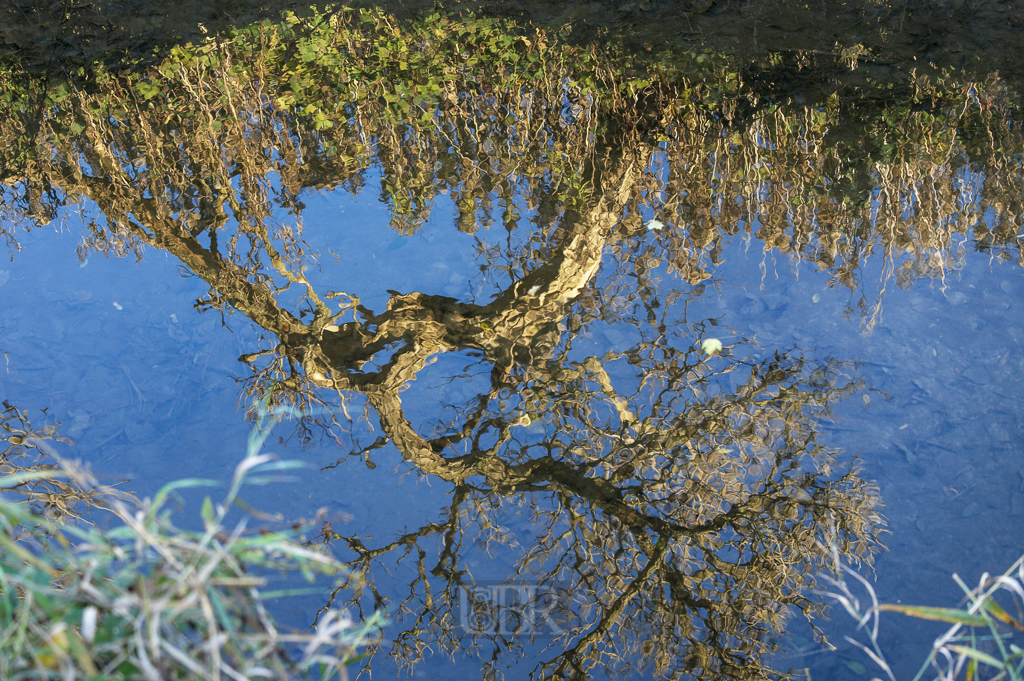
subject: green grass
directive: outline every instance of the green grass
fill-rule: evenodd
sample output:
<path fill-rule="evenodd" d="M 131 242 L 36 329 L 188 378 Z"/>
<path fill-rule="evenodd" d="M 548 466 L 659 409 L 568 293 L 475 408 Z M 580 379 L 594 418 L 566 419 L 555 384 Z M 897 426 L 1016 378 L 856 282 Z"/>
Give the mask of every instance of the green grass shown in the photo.
<path fill-rule="evenodd" d="M 847 641 L 861 650 L 893 681 L 897 678 L 879 644 L 879 612 L 890 611 L 916 618 L 942 622 L 951 625 L 933 642 L 932 650 L 914 677 L 914 681 L 930 678 L 952 681 L 959 679 L 970 681 L 977 679 L 1019 681 L 1024 680 L 1024 650 L 1021 638 L 1024 626 L 1021 621 L 1024 610 L 1024 555 L 1002 574 L 994 577 L 986 573 L 981 576 L 978 586 L 972 589 L 955 573 L 952 578 L 964 592 L 964 598 L 959 607 L 933 607 L 879 603 L 871 583 L 841 562 L 833 549 L 835 577 L 825 577 L 835 590 L 823 593 L 841 605 L 858 623 L 858 630 L 863 630 L 864 642 L 846 636 Z M 863 589 L 867 599 L 863 605 L 844 575 L 852 576 Z"/>
<path fill-rule="evenodd" d="M 245 519 L 229 528 L 224 522 L 231 507 L 249 508 L 238 497 L 245 484 L 267 484 L 302 463 L 276 460 L 258 451 L 280 413 L 269 411 L 264 401 L 246 458 L 238 465 L 228 491 L 219 504 L 207 497 L 202 507 L 202 532 L 177 528 L 167 507 L 177 490 L 217 484 L 210 480 L 187 479 L 166 485 L 153 499 L 136 502 L 128 493 L 96 484 L 87 471 L 57 457 L 51 443 L 57 434 L 53 427 L 33 431 L 25 415 L 8 405 L 0 420 L 7 447 L 0 457 L 0 581 L 0 679 L 134 679 L 347 678 L 345 669 L 377 634 L 384 620 L 376 615 L 362 624 L 331 610 L 309 631 L 291 633 L 279 627 L 268 610 L 267 599 L 300 593 L 263 591 L 270 573 L 299 574 L 311 582 L 325 574 L 336 588 L 354 579 L 333 556 L 300 545 L 298 528 L 283 532 L 247 532 Z M 92 522 L 80 522 L 86 512 Z"/>

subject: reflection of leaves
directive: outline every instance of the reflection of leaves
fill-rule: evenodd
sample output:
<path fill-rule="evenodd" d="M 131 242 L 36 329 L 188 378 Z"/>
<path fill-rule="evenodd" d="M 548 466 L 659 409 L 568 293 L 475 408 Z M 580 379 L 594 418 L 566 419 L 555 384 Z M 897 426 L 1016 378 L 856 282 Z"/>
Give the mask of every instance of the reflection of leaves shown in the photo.
<path fill-rule="evenodd" d="M 244 225 L 268 221 L 275 206 L 299 213 L 303 189 L 342 186 L 357 192 L 371 163 L 382 169 L 381 189 L 397 232 L 410 234 L 424 224 L 440 191 L 447 192 L 459 210 L 457 224 L 470 233 L 501 215 L 509 227 L 520 221 L 519 206 L 537 226 L 584 207 L 592 191 L 586 158 L 594 149 L 594 131 L 612 140 L 642 133 L 660 141 L 662 154 L 624 208 L 624 218 L 652 209 L 659 243 L 670 269 L 690 284 L 705 280 L 724 239 L 742 230 L 754 232 L 767 248 L 793 253 L 833 272 L 833 283 L 857 290 L 864 260 L 874 254 L 903 261 L 892 268 L 904 286 L 919 277 L 943 276 L 922 254 L 947 253 L 954 235 L 976 229 L 980 248 L 1020 260 L 1017 239 L 1021 190 L 1019 135 L 1012 132 L 1020 106 L 1000 81 L 958 82 L 952 75 L 912 77 L 903 98 L 827 98 L 820 107 L 765 106 L 722 59 L 683 54 L 650 76 L 650 66 L 625 53 L 570 46 L 510 24 L 472 17 L 457 20 L 438 13 L 401 26 L 379 11 L 345 9 L 336 14 L 255 25 L 206 44 L 177 46 L 147 76 L 97 74 L 88 96 L 61 82 L 47 90 L 30 77 L 11 72 L 0 88 L 7 101 L 0 124 L 6 153 L 22 154 L 3 163 L 10 181 L 22 180 L 21 195 L 7 194 L 8 216 L 51 221 L 65 194 L 90 196 L 103 206 L 107 224 L 90 238 L 91 247 L 124 252 L 137 248 L 130 225 L 172 215 L 192 233 L 219 228 L 232 216 Z M 149 196 L 144 206 L 104 197 L 100 179 L 114 172 Z M 979 194 L 973 193 L 961 167 L 968 161 L 986 167 Z M 48 149 L 37 163 L 27 149 Z M 51 155 L 63 171 L 49 169 Z"/>
<path fill-rule="evenodd" d="M 474 537 L 487 544 L 514 546 L 516 539 L 500 529 L 511 513 L 529 516 L 537 538 L 523 548 L 515 573 L 505 577 L 510 584 L 559 585 L 572 595 L 575 608 L 562 614 L 563 633 L 548 646 L 553 656 L 539 668 L 542 675 L 569 675 L 601 665 L 624 673 L 635 665 L 669 675 L 697 666 L 704 672 L 744 679 L 764 673 L 770 634 L 782 627 L 789 606 L 810 614 L 817 610 L 801 593 L 821 556 L 815 546 L 837 527 L 841 551 L 863 559 L 871 555 L 877 524 L 877 490 L 854 472 L 838 473 L 831 452 L 815 443 L 817 422 L 828 414 L 828 406 L 858 386 L 842 382 L 841 365 L 815 366 L 781 353 L 753 366 L 734 361 L 714 372 L 698 357 L 651 346 L 640 353 L 644 388 L 626 400 L 639 419 L 627 425 L 614 420 L 620 399 L 596 361 L 518 387 L 522 400 L 471 399 L 462 415 L 429 442 L 435 451 L 450 454 L 420 468 L 436 477 L 452 480 L 456 491 L 445 518 L 373 549 L 357 538 L 341 538 L 354 553 L 353 565 L 370 570 L 373 595 L 372 567 L 393 552 L 417 555 L 421 577 L 398 610 L 415 612 L 390 653 L 406 663 L 414 662 L 428 641 L 439 639 L 452 650 L 475 647 L 485 663 L 500 650 L 526 644 L 511 633 L 495 633 L 486 641 L 463 641 L 443 623 L 458 617 L 460 591 L 474 584 L 463 555 Z M 513 434 L 523 409 L 538 416 L 545 425 L 542 438 Z M 430 537 L 443 537 L 444 550 L 434 557 Z M 737 371 L 748 377 L 730 392 Z"/>
<path fill-rule="evenodd" d="M 707 71 L 666 70 L 656 79 L 626 55 L 563 45 L 543 34 L 484 19 L 456 20 L 440 15 L 400 26 L 378 11 L 343 10 L 339 15 L 249 27 L 228 41 L 180 47 L 141 81 L 103 75 L 86 91 L 67 90 L 45 108 L 16 101 L 0 128 L 16 155 L 3 204 L 9 214 L 43 223 L 67 200 L 92 199 L 103 212 L 82 249 L 126 253 L 146 245 L 166 250 L 211 287 L 197 307 L 240 310 L 264 330 L 273 344 L 242 356 L 253 369 L 246 390 L 302 408 L 301 439 L 360 427 L 323 395 L 336 391 L 368 410 L 380 429 L 362 441 L 356 432 L 349 456 L 371 464 L 369 453 L 390 443 L 418 472 L 449 484 L 453 496 L 444 516 L 383 545 L 325 530 L 325 539 L 345 543 L 353 564 L 370 570 L 405 556 L 417 568 L 403 605 L 411 614 L 391 653 L 411 665 L 433 639 L 452 650 L 471 645 L 494 668 L 526 643 L 509 634 L 465 643 L 450 625 L 460 591 L 475 583 L 468 559 L 477 546 L 518 551 L 514 580 L 569 586 L 578 607 L 562 613 L 566 627 L 537 671 L 580 675 L 600 665 L 620 672 L 644 663 L 660 674 L 765 675 L 771 640 L 791 608 L 812 616 L 805 575 L 819 560 L 815 542 L 834 540 L 845 554 L 869 559 L 879 527 L 877 490 L 817 440 L 831 405 L 858 389 L 844 365 L 780 351 L 761 359 L 742 341 L 710 360 L 696 342 L 712 330 L 686 322 L 685 301 L 708 286 L 727 240 L 745 233 L 830 272 L 833 284 L 861 292 L 860 272 L 869 257 L 886 257 L 886 274 L 904 286 L 956 266 L 956 237 L 973 229 L 981 248 L 1019 259 L 1020 141 L 1012 126 L 1020 107 L 1000 83 L 917 83 L 930 107 L 906 107 L 894 98 L 854 103 L 830 96 L 820 107 L 768 104 L 702 54 Z M 376 171 L 397 232 L 408 235 L 423 226 L 441 192 L 450 196 L 459 229 L 476 235 L 482 275 L 495 294 L 483 304 L 420 292 L 392 293 L 385 309 L 370 310 L 354 297 L 315 290 L 302 270 L 314 259 L 300 233 L 304 192 L 341 187 L 355 194 Z M 471 351 L 491 385 L 435 420 L 430 434 L 406 417 L 401 392 L 438 354 Z M 602 324 L 621 324 L 637 334 L 602 357 L 585 352 L 579 339 Z M 507 529 L 516 514 L 529 516 L 538 534 L 525 538 Z M 881 310 L 864 291 L 858 303 L 870 324 Z M 502 244 L 480 229 L 500 220 L 507 230 Z M 847 136 L 852 129 L 872 147 L 860 154 Z M 371 580 L 365 593 L 376 602 L 388 595 Z M 296 289 L 298 302 L 290 309 L 281 300 Z"/>

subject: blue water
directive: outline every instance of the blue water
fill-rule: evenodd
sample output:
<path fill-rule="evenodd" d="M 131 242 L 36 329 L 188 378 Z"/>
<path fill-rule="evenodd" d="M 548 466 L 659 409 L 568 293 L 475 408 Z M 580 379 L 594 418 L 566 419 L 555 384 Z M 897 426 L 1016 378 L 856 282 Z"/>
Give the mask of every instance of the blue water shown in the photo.
<path fill-rule="evenodd" d="M 1019 266 L 975 253 L 969 240 L 953 245 L 963 256 L 943 279 L 923 279 L 899 288 L 880 254 L 865 262 L 859 291 L 829 286 L 830 275 L 740 234 L 727 243 L 702 292 L 685 302 L 687 321 L 716 320 L 708 329 L 727 344 L 748 338 L 741 350 L 754 360 L 797 346 L 811 361 L 835 360 L 860 363 L 854 373 L 868 388 L 835 407 L 834 420 L 821 424 L 823 442 L 841 451 L 842 466 L 859 457 L 864 477 L 878 482 L 889 527 L 872 578 L 882 601 L 953 606 L 962 595 L 949 576 L 955 572 L 973 585 L 983 572 L 999 572 L 1024 552 L 1024 460 L 1021 456 L 1024 353 L 1024 274 Z M 142 497 L 169 481 L 194 476 L 227 480 L 243 455 L 249 428 L 239 381 L 251 374 L 238 356 L 272 346 L 244 315 L 194 309 L 209 287 L 169 255 L 148 247 L 140 261 L 92 253 L 84 262 L 75 254 L 85 227 L 71 214 L 64 225 L 17 233 L 21 248 L 0 266 L 0 349 L 7 354 L 0 395 L 33 416 L 35 425 L 57 422 L 76 445 L 63 453 L 87 461 L 104 481 L 119 481 Z M 484 304 L 511 278 L 482 259 L 481 253 L 524 237 L 508 234 L 499 222 L 472 235 L 457 231 L 451 204 L 438 199 L 428 223 L 413 235 L 399 236 L 389 228 L 388 208 L 375 199 L 380 189 L 371 183 L 359 197 L 338 191 L 303 197 L 302 236 L 313 254 L 307 274 L 317 292 L 348 291 L 379 314 L 393 291 L 420 291 Z M 311 464 L 292 484 L 260 488 L 249 496 L 255 506 L 291 517 L 308 517 L 325 507 L 339 533 L 359 535 L 372 547 L 444 518 L 452 501 L 450 485 L 415 471 L 391 445 L 370 452 L 373 468 L 356 458 L 324 471 L 353 448 L 352 434 L 365 446 L 381 433 L 361 397 L 347 402 L 350 434 L 303 438 L 292 423 L 281 424 L 266 449 Z M 471 351 L 444 353 L 403 392 L 404 414 L 425 434 L 490 388 L 490 365 Z M 494 515 L 516 543 L 486 547 L 465 536 L 460 555 L 478 579 L 505 579 L 539 532 L 522 504 L 550 508 L 550 500 L 541 493 L 508 499 Z M 840 651 L 824 653 L 796 621 L 781 664 L 809 668 L 813 679 L 859 678 L 857 663 L 872 671 L 870 661 L 841 639 L 854 629 L 838 609 L 833 624 L 824 624 Z M 883 614 L 882 641 L 900 678 L 911 678 L 942 627 L 923 624 Z M 593 320 L 573 342 L 572 359 L 629 349 L 639 338 L 638 327 Z M 481 662 L 458 653 L 453 662 L 436 650 L 413 670 L 417 678 L 462 679 L 476 676 Z M 417 576 L 413 560 L 395 551 L 375 577 L 382 592 L 401 599 Z M 522 661 L 511 655 L 507 678 L 523 678 L 553 651 L 527 645 Z M 610 381 L 626 393 L 637 387 L 636 370 L 622 360 L 607 364 Z M 307 598 L 281 612 L 284 619 L 299 625 L 311 617 L 318 601 Z M 658 291 L 691 290 L 660 266 Z M 382 658 L 373 664 L 376 678 L 391 678 L 398 670 Z M 443 536 L 430 536 L 422 545 L 435 556 L 444 548 Z M 537 442 L 544 433 L 537 424 L 523 429 L 522 442 Z M 863 294 L 868 311 L 881 299 L 875 323 L 855 305 Z M 609 283 L 614 264 L 606 253 L 599 281 Z M 403 620 L 397 620 L 384 634 L 395 637 Z M 642 237 L 661 249 L 658 232 Z"/>

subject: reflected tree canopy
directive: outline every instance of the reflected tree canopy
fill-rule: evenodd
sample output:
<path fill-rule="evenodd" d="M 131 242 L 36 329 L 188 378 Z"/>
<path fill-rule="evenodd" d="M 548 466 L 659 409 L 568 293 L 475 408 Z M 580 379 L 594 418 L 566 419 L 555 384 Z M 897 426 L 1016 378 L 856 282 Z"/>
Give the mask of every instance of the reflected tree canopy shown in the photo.
<path fill-rule="evenodd" d="M 497 215 L 507 224 L 550 229 L 596 198 L 587 177 L 635 172 L 618 197 L 624 225 L 636 228 L 641 207 L 667 226 L 653 255 L 691 284 L 705 279 L 723 239 L 749 233 L 768 249 L 814 262 L 855 293 L 852 305 L 869 327 L 877 318 L 886 281 L 906 286 L 921 277 L 936 278 L 955 266 L 965 238 L 996 256 L 1021 262 L 1021 113 L 1018 95 L 995 77 L 983 82 L 937 73 L 910 73 L 907 81 L 796 106 L 771 87 L 787 64 L 777 59 L 742 65 L 712 54 L 678 56 L 652 70 L 644 61 L 603 48 L 566 46 L 552 36 L 489 20 L 453 20 L 439 14 L 401 27 L 383 13 L 351 10 L 278 25 L 260 24 L 203 45 L 176 47 L 161 64 L 137 75 L 97 75 L 86 90 L 6 71 L 3 134 L 6 217 L 48 223 L 65 203 L 86 196 L 104 209 L 90 247 L 121 252 L 147 241 L 144 227 L 170 219 L 193 235 L 238 221 L 244 241 L 266 242 L 282 208 L 301 218 L 303 192 L 339 187 L 357 193 L 369 172 L 380 172 L 382 199 L 391 207 L 393 228 L 408 235 L 425 222 L 437 197 L 447 193 L 459 208 L 458 223 L 466 232 Z M 886 259 L 885 280 L 878 291 L 865 291 L 860 273 L 871 256 Z M 834 54 L 831 68 L 856 69 L 857 54 Z M 286 259 L 298 225 L 279 225 Z M 604 154 L 593 169 L 599 140 L 622 158 Z"/>
<path fill-rule="evenodd" d="M 846 362 L 808 359 L 797 349 L 762 349 L 742 338 L 709 357 L 700 340 L 727 333 L 721 320 L 689 319 L 686 305 L 710 285 L 723 242 L 747 234 L 770 250 L 815 263 L 850 291 L 868 329 L 878 319 L 885 283 L 942 277 L 966 243 L 1021 264 L 1022 179 L 1019 102 L 1002 82 L 958 80 L 949 74 L 918 75 L 888 99 L 851 96 L 796 106 L 764 88 L 774 63 L 738 66 L 717 55 L 690 55 L 654 68 L 611 50 L 563 45 L 553 36 L 489 20 L 431 17 L 402 26 L 377 11 L 348 11 L 275 26 L 267 22 L 197 46 L 180 47 L 145 74 L 100 75 L 86 88 L 41 83 L 14 71 L 5 74 L 3 215 L 11 223 L 33 229 L 83 201 L 92 224 L 79 253 L 141 254 L 146 246 L 168 252 L 211 287 L 196 308 L 240 311 L 265 331 L 268 345 L 246 354 L 248 392 L 311 408 L 337 392 L 380 428 L 369 445 L 364 422 L 328 416 L 324 425 L 354 442 L 336 466 L 370 464 L 373 450 L 392 444 L 417 472 L 450 488 L 450 504 L 441 517 L 382 544 L 325 527 L 321 540 L 347 552 L 369 581 L 350 603 L 366 612 L 395 597 L 379 585 L 390 564 L 413 563 L 416 577 L 391 609 L 402 616 L 390 646 L 377 650 L 411 666 L 435 640 L 451 651 L 473 648 L 493 676 L 531 644 L 536 632 L 485 600 L 464 599 L 479 585 L 467 557 L 482 550 L 511 551 L 515 566 L 499 579 L 565 593 L 534 676 L 584 678 L 597 667 L 621 674 L 638 667 L 669 677 L 762 678 L 787 615 L 819 611 L 806 594 L 828 542 L 853 560 L 871 559 L 882 523 L 877 489 L 818 440 L 832 405 L 863 388 Z M 391 291 L 385 309 L 371 309 L 350 292 L 316 289 L 306 274 L 317 262 L 302 236 L 303 195 L 331 188 L 357 193 L 377 176 L 396 233 L 418 231 L 442 195 L 457 207 L 457 228 L 470 234 L 498 222 L 508 231 L 504 247 L 479 247 L 480 276 L 495 292 L 490 301 L 457 299 L 430 291 Z M 439 407 L 431 425 L 413 422 L 402 395 L 444 354 L 457 354 L 486 379 L 474 397 Z M 613 323 L 630 330 L 625 347 L 595 353 L 584 339 Z M 860 273 L 870 257 L 885 261 L 882 291 L 864 292 Z M 463 625 L 466 606 L 477 620 L 504 624 L 470 636 Z M 510 517 L 529 515 L 535 537 L 505 530 Z M 836 54 L 835 63 L 854 69 L 857 55 Z"/>

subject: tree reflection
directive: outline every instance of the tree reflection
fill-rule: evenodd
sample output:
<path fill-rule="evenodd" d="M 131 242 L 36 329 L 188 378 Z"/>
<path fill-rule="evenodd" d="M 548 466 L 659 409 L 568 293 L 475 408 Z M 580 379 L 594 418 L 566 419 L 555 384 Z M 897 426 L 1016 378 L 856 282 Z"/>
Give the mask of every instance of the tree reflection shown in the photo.
<path fill-rule="evenodd" d="M 727 125 L 706 110 L 683 109 L 669 96 L 604 108 L 557 77 L 512 91 L 461 81 L 432 115 L 395 123 L 370 101 L 332 110 L 332 127 L 319 126 L 272 102 L 262 80 L 232 82 L 230 102 L 219 96 L 219 82 L 180 73 L 179 89 L 158 105 L 126 105 L 115 117 L 96 115 L 92 94 L 74 93 L 50 122 L 44 163 L 32 158 L 9 191 L 7 208 L 38 223 L 62 204 L 89 198 L 101 210 L 82 249 L 125 254 L 150 246 L 170 253 L 211 288 L 197 308 L 240 311 L 266 332 L 271 344 L 241 357 L 252 368 L 245 390 L 307 407 L 333 392 L 366 401 L 383 433 L 368 446 L 357 446 L 336 465 L 356 465 L 378 447 L 393 446 L 419 473 L 448 486 L 451 501 L 440 520 L 419 523 L 391 542 L 376 544 L 325 526 L 321 541 L 340 547 L 368 581 L 348 602 L 363 612 L 386 604 L 401 617 L 390 648 L 373 651 L 412 666 L 435 641 L 449 652 L 472 650 L 492 677 L 534 645 L 542 645 L 535 677 L 584 678 L 598 668 L 622 674 L 639 668 L 669 677 L 761 678 L 771 674 L 769 655 L 788 615 L 820 612 L 806 594 L 828 543 L 850 560 L 870 559 L 880 528 L 878 489 L 821 442 L 821 426 L 835 403 L 863 388 L 843 361 L 804 357 L 798 348 L 763 351 L 740 338 L 719 355 L 703 354 L 700 339 L 727 333 L 722 320 L 690 320 L 686 306 L 709 280 L 724 240 L 745 229 L 771 248 L 818 263 L 841 284 L 856 288 L 859 263 L 871 249 L 912 249 L 905 278 L 934 275 L 948 260 L 952 235 L 967 232 L 983 204 L 960 204 L 956 172 L 929 155 L 950 155 L 955 143 L 936 132 L 920 153 L 905 149 L 874 170 L 877 185 L 861 192 L 864 168 L 837 170 L 837 151 L 826 148 L 822 120 L 772 113 Z M 373 310 L 349 292 L 316 290 L 305 273 L 314 260 L 301 235 L 302 192 L 331 188 L 360 191 L 376 163 L 395 230 L 405 235 L 420 228 L 442 188 L 452 196 L 461 230 L 473 233 L 482 219 L 502 219 L 511 235 L 505 247 L 478 256 L 496 295 L 487 304 L 424 292 L 392 292 L 384 310 Z M 442 354 L 461 353 L 490 375 L 485 387 L 427 428 L 407 417 L 404 391 Z M 549 610 L 558 627 L 547 637 L 478 595 L 484 579 L 470 562 L 487 549 L 513 555 L 512 566 L 497 581 L 563 595 Z M 629 346 L 589 352 L 583 339 L 610 324 L 629 329 Z M 992 248 L 1017 254 L 1012 210 L 991 220 Z M 416 574 L 399 601 L 381 574 L 403 560 Z M 984 180 L 1000 192 L 1019 185 L 1019 168 Z M 642 217 L 652 215 L 666 225 L 663 233 L 649 234 Z M 467 611 L 474 622 L 505 622 L 499 627 L 467 632 Z M 506 529 L 515 518 L 529 517 L 531 533 Z M 227 107 L 243 113 L 221 122 Z"/>
<path fill-rule="evenodd" d="M 831 404 L 859 386 L 842 377 L 838 364 L 809 365 L 793 353 L 779 353 L 759 363 L 732 358 L 708 359 L 686 345 L 690 329 L 681 325 L 655 342 L 642 342 L 630 357 L 607 355 L 573 363 L 561 356 L 548 364 L 555 376 L 521 377 L 519 399 L 501 406 L 497 391 L 470 400 L 461 416 L 431 437 L 418 436 L 407 423 L 397 424 L 398 397 L 381 425 L 407 458 L 415 455 L 418 469 L 452 484 L 452 500 L 441 521 L 429 523 L 380 546 L 367 546 L 361 538 L 325 531 L 325 538 L 344 542 L 356 555 L 352 563 L 371 577 L 369 605 L 385 600 L 371 580 L 379 566 L 403 559 L 415 561 L 419 577 L 395 611 L 411 613 L 391 653 L 411 664 L 431 641 L 442 640 L 451 651 L 473 646 L 489 668 L 540 632 L 508 625 L 500 632 L 479 632 L 467 642 L 464 598 L 477 586 L 468 560 L 483 546 L 521 544 L 515 569 L 504 578 L 508 584 L 564 591 L 571 604 L 557 614 L 561 633 L 549 643 L 550 657 L 534 671 L 541 677 L 583 678 L 596 665 L 623 673 L 635 666 L 662 674 L 758 678 L 768 673 L 766 657 L 791 608 L 813 615 L 817 608 L 804 595 L 819 557 L 817 542 L 835 540 L 847 556 L 869 556 L 879 524 L 877 489 L 834 460 L 831 452 L 817 442 L 819 422 Z M 634 363 L 641 384 L 633 394 L 616 392 L 603 367 L 622 358 Z M 517 535 L 501 528 L 516 516 L 528 515 L 537 537 Z M 483 612 L 483 619 L 509 617 L 509 613 Z M 739 384 L 732 391 L 721 386 L 727 377 Z"/>
<path fill-rule="evenodd" d="M 229 203 L 239 224 L 237 235 L 221 244 L 227 214 L 217 214 L 191 184 L 158 193 L 137 187 L 138 178 L 97 145 L 80 151 L 96 173 L 59 163 L 53 176 L 65 188 L 94 198 L 127 242 L 144 243 L 170 252 L 211 287 L 200 308 L 229 306 L 243 313 L 277 339 L 274 348 L 242 357 L 253 369 L 249 390 L 308 405 L 325 389 L 365 396 L 384 434 L 371 447 L 391 444 L 421 473 L 451 485 L 451 503 L 444 516 L 377 547 L 325 527 L 323 540 L 345 546 L 369 585 L 353 594 L 351 606 L 375 608 L 388 601 L 392 588 L 378 585 L 377 572 L 391 561 L 413 560 L 417 576 L 393 611 L 406 613 L 390 651 L 402 664 L 414 664 L 433 641 L 452 652 L 469 648 L 479 655 L 490 676 L 517 657 L 538 632 L 510 626 L 468 637 L 460 618 L 477 583 L 466 561 L 483 547 L 503 545 L 518 556 L 504 583 L 561 590 L 566 599 L 535 675 L 584 679 L 596 666 L 622 673 L 638 667 L 668 676 L 763 677 L 775 638 L 794 609 L 811 617 L 819 608 L 805 596 L 825 542 L 835 542 L 849 558 L 870 558 L 880 524 L 877 490 L 818 442 L 819 424 L 834 403 L 860 388 L 841 362 L 808 362 L 796 351 L 778 351 L 758 360 L 754 346 L 740 340 L 720 356 L 706 357 L 698 347 L 705 326 L 686 319 L 688 293 L 662 288 L 650 275 L 655 257 L 637 250 L 645 235 L 622 223 L 655 150 L 636 137 L 624 136 L 596 147 L 583 169 L 586 198 L 564 213 L 540 248 L 502 254 L 510 282 L 486 305 L 421 292 L 392 294 L 385 311 L 374 312 L 348 294 L 317 292 L 302 272 L 307 255 L 298 236 L 281 225 L 272 234 L 264 201 L 243 189 Z M 456 417 L 425 433 L 405 416 L 402 392 L 439 354 L 471 351 L 490 372 L 489 389 L 462 404 Z M 571 350 L 574 338 L 601 322 L 634 328 L 639 339 L 631 348 L 581 356 Z M 501 528 L 511 514 L 528 514 L 537 536 L 519 536 Z M 473 600 L 478 620 L 509 617 L 484 600 Z M 278 301 L 290 285 L 302 288 L 302 301 L 292 310 Z M 226 179 L 221 191 L 235 191 Z"/>
<path fill-rule="evenodd" d="M 887 283 L 909 286 L 920 278 L 940 278 L 957 267 L 965 239 L 998 258 L 1022 262 L 1020 98 L 995 75 L 979 81 L 944 73 L 909 72 L 905 83 L 881 83 L 876 91 L 828 95 L 806 105 L 782 104 L 790 95 L 767 87 L 812 57 L 772 55 L 766 63 L 736 64 L 706 55 L 655 66 L 643 75 L 630 55 L 565 45 L 544 33 L 491 21 L 433 16 L 401 27 L 383 12 L 346 10 L 276 27 L 261 23 L 231 37 L 178 48 L 149 72 L 118 78 L 105 73 L 88 93 L 5 70 L 0 79 L 0 177 L 7 187 L 0 200 L 4 218 L 38 224 L 52 221 L 70 196 L 91 196 L 105 213 L 86 248 L 131 251 L 140 241 L 129 225 L 171 219 L 194 235 L 238 221 L 241 241 L 280 239 L 282 258 L 293 252 L 298 227 L 274 223 L 283 210 L 301 217 L 303 191 L 340 187 L 356 193 L 376 173 L 396 231 L 408 235 L 428 219 L 435 201 L 446 193 L 458 208 L 457 223 L 466 233 L 497 217 L 509 225 L 531 220 L 544 234 L 591 195 L 584 168 L 598 134 L 640 134 L 654 149 L 624 204 L 625 225 L 647 213 L 667 225 L 653 255 L 689 284 L 705 280 L 728 238 L 749 233 L 767 250 L 813 262 L 831 274 L 832 285 L 851 290 L 851 308 L 869 328 L 878 320 Z M 856 67 L 846 54 L 813 56 L 826 73 Z M 882 285 L 870 291 L 863 273 L 871 258 L 884 260 Z M 139 190 L 139 202 L 121 194 L 125 182 Z"/>

